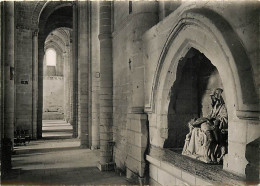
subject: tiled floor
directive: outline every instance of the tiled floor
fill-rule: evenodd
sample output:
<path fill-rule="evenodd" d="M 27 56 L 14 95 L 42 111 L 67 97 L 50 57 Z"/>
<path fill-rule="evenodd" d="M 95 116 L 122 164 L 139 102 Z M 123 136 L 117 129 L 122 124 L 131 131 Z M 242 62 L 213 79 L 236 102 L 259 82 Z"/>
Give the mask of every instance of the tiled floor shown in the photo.
<path fill-rule="evenodd" d="M 49 121 L 44 121 L 43 128 L 43 140 L 32 141 L 25 146 L 20 146 L 15 148 L 16 154 L 12 156 L 12 162 L 13 168 L 11 172 L 2 182 L 2 184 L 24 184 L 26 185 L 45 184 L 49 185 L 54 184 L 58 185 L 62 184 L 69 185 L 73 184 L 96 185 L 125 185 L 130 184 L 126 181 L 124 176 L 121 177 L 114 172 L 101 172 L 95 167 L 99 157 L 99 150 L 79 149 L 79 140 L 71 138 L 72 132 L 71 126 L 62 121 Z"/>

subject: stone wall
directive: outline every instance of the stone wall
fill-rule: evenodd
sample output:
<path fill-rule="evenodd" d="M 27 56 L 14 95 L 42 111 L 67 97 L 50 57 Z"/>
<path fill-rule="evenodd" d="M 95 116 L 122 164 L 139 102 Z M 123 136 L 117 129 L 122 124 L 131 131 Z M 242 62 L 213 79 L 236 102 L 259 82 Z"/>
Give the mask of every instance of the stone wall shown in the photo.
<path fill-rule="evenodd" d="M 142 37 L 143 33 L 152 26 L 157 23 L 158 19 L 156 2 L 132 2 L 132 13 L 129 9 L 129 2 L 114 2 L 114 21 L 113 44 L 113 127 L 113 138 L 115 142 L 114 153 L 116 166 L 124 172 L 126 171 L 128 179 L 135 178 L 143 178 L 145 173 L 145 161 L 144 156 L 147 146 L 148 133 L 146 128 L 147 116 L 143 113 L 144 101 L 144 96 L 143 92 L 144 84 L 144 71 Z"/>
<path fill-rule="evenodd" d="M 32 133 L 34 133 L 33 137 L 37 136 L 36 135 L 36 128 L 32 126 L 33 113 L 32 106 L 33 102 L 32 95 L 33 82 L 34 78 L 32 77 L 33 71 L 33 39 L 32 41 L 33 35 L 33 29 L 31 23 L 31 17 L 35 2 L 30 2 L 26 3 L 22 2 L 15 2 L 15 18 L 16 18 L 15 22 L 16 26 L 15 33 L 15 74 L 16 72 L 15 87 L 16 91 L 15 96 L 15 126 L 20 128 L 27 129 Z"/>
<path fill-rule="evenodd" d="M 17 28 L 16 31 L 16 36 L 15 45 L 16 49 L 15 56 L 16 82 L 15 80 L 16 93 L 15 98 L 16 96 L 15 107 L 15 115 L 16 117 L 15 126 L 30 130 L 31 133 L 33 130 L 32 125 L 32 68 L 33 64 L 32 57 L 32 31 L 27 29 Z"/>
<path fill-rule="evenodd" d="M 126 145 L 127 137 L 126 127 L 128 108 L 131 100 L 130 95 L 129 86 L 130 88 L 130 82 L 129 78 L 130 71 L 128 65 L 128 56 L 126 47 L 127 43 L 127 35 L 126 33 L 130 32 L 128 27 L 123 28 L 123 30 L 115 36 L 113 36 L 113 93 L 113 106 L 114 104 L 113 113 L 113 134 L 114 134 L 113 138 L 116 143 L 114 150 L 115 158 L 116 165 L 125 171 L 125 164 L 127 155 L 126 150 Z M 127 2 L 115 2 L 114 8 L 118 5 L 116 3 L 125 4 L 127 7 Z M 118 9 L 115 9 L 115 16 L 114 14 L 115 22 L 116 23 L 120 20 L 117 20 L 116 11 Z M 115 28 L 118 26 L 116 25 L 113 27 Z M 128 12 L 124 12 L 124 14 Z"/>
<path fill-rule="evenodd" d="M 56 112 L 63 113 L 64 109 L 63 107 L 64 105 L 64 80 L 62 76 L 46 76 L 48 77 L 44 77 L 43 84 L 43 112 Z"/>

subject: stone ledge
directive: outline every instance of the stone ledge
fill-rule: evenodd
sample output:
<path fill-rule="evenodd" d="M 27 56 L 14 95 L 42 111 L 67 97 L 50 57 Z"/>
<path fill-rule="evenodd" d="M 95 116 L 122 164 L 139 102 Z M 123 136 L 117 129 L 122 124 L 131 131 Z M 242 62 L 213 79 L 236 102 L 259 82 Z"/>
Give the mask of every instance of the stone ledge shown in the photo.
<path fill-rule="evenodd" d="M 129 112 L 128 117 L 127 119 L 136 120 L 147 120 L 147 115 L 143 113 L 130 113 Z"/>
<path fill-rule="evenodd" d="M 102 164 L 99 162 L 97 164 L 97 168 L 101 171 L 111 171 L 115 169 L 115 163 L 113 162 Z"/>
<path fill-rule="evenodd" d="M 173 176 L 177 179 L 182 180 L 190 184 L 201 185 L 201 183 L 208 185 L 222 184 L 241 185 L 246 185 L 244 178 L 238 176 L 223 170 L 222 165 L 212 165 L 206 164 L 182 155 L 178 153 L 172 151 L 168 149 L 164 149 L 151 146 L 150 154 L 146 156 L 146 160 L 158 168 L 168 173 Z"/>

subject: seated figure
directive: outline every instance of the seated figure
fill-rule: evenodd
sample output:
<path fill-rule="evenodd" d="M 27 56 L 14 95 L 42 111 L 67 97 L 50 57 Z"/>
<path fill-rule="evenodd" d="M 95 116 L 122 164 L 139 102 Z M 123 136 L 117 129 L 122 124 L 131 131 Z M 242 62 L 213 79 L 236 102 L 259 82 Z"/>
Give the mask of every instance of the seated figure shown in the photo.
<path fill-rule="evenodd" d="M 186 136 L 185 142 L 182 154 L 202 161 L 206 163 L 222 163 L 223 157 L 227 152 L 227 142 L 228 116 L 224 101 L 221 95 L 224 90 L 217 88 L 210 94 L 212 103 L 212 109 L 208 116 L 196 119 L 196 118 L 192 119 L 188 124 L 189 128 L 189 132 Z"/>

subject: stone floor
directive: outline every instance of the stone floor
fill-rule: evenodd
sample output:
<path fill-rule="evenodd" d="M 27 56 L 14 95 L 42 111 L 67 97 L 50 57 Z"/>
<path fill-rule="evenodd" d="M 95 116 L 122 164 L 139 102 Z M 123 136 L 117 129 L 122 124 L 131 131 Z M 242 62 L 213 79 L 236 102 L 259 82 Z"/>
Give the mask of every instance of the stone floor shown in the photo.
<path fill-rule="evenodd" d="M 95 167 L 99 157 L 99 150 L 79 149 L 80 144 L 78 139 L 71 138 L 72 132 L 72 127 L 63 121 L 48 121 L 44 121 L 43 126 L 43 140 L 32 141 L 24 146 L 15 147 L 16 154 L 12 156 L 12 163 L 13 167 L 9 175 L 4 179 L 2 179 L 2 184 L 11 184 L 36 185 L 40 184 L 49 185 L 58 185 L 62 184 L 69 185 L 77 185 L 81 184 L 94 185 L 130 185 L 125 179 L 125 176 L 120 176 L 114 172 L 101 172 Z"/>

